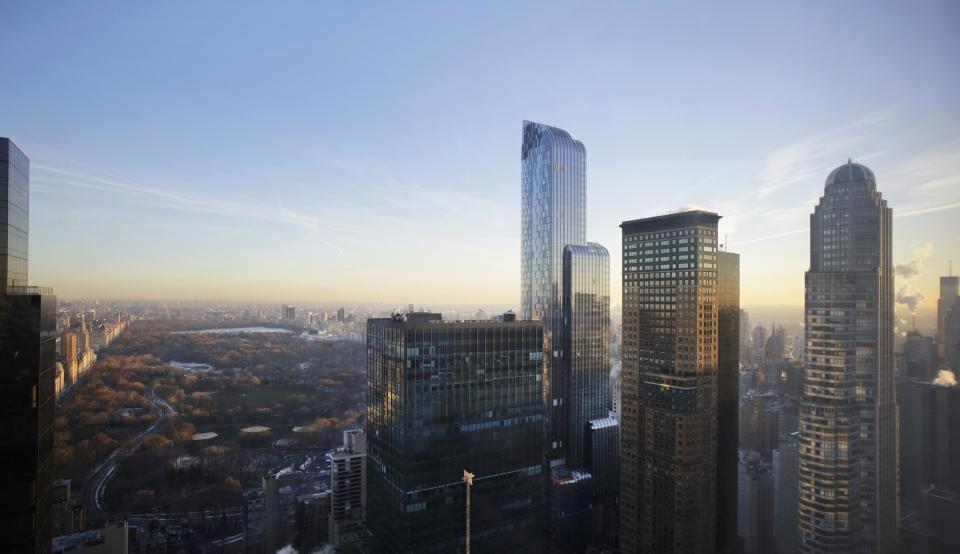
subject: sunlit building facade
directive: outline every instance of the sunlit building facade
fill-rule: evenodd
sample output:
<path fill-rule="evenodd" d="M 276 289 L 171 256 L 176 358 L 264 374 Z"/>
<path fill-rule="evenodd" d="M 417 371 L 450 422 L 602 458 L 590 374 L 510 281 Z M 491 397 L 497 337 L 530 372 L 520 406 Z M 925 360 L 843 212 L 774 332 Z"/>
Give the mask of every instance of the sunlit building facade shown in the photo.
<path fill-rule="evenodd" d="M 892 211 L 877 190 L 873 171 L 862 165 L 849 162 L 835 169 L 826 179 L 825 192 L 810 219 L 810 269 L 806 274 L 805 313 L 805 382 L 800 414 L 799 451 L 799 551 L 806 553 L 849 552 L 894 552 L 897 543 L 898 507 L 897 412 L 893 355 L 893 268 L 891 256 Z"/>
<path fill-rule="evenodd" d="M 621 438 L 620 551 L 624 552 L 691 553 L 715 553 L 716 527 L 718 311 L 717 229 L 719 214 L 697 210 L 625 222 L 621 225 L 623 245 L 623 369 Z"/>
<path fill-rule="evenodd" d="M 545 533 L 544 490 L 544 405 L 543 401 L 544 343 L 543 322 L 517 320 L 508 312 L 501 321 L 442 321 L 440 314 L 411 313 L 390 318 L 368 320 L 367 332 L 368 372 L 368 404 L 366 430 L 368 445 L 368 509 L 372 546 L 374 552 L 454 552 L 464 549 L 466 488 L 461 479 L 464 469 L 476 474 L 472 491 L 472 552 L 540 551 Z"/>

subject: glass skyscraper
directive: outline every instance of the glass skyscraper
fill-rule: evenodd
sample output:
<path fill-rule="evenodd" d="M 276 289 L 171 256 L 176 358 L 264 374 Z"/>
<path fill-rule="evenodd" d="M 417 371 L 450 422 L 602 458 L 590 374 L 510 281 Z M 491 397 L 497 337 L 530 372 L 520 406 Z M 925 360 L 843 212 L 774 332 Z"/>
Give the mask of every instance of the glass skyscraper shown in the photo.
<path fill-rule="evenodd" d="M 847 552 L 892 552 L 896 548 L 898 521 L 897 413 L 893 356 L 893 268 L 891 256 L 892 212 L 877 190 L 874 172 L 862 165 L 850 162 L 835 169 L 826 179 L 825 192 L 810 219 L 810 268 L 806 275 L 805 312 L 805 383 L 800 415 L 799 449 L 799 527 L 800 551 L 806 553 Z"/>
<path fill-rule="evenodd" d="M 0 294 L 12 286 L 26 286 L 28 282 L 28 231 L 29 197 L 29 159 L 10 139 L 0 137 Z"/>
<path fill-rule="evenodd" d="M 590 422 L 607 417 L 612 406 L 609 384 L 609 254 L 602 245 L 586 242 L 586 154 L 584 146 L 563 130 L 525 120 L 521 153 L 522 199 L 521 318 L 542 321 L 549 346 L 545 384 L 547 443 L 546 456 L 551 468 L 551 531 L 554 549 L 583 550 L 591 536 L 591 505 L 599 502 L 593 495 L 592 479 L 601 466 L 589 471 L 586 452 Z"/>
<path fill-rule="evenodd" d="M 521 156 L 522 203 L 521 220 L 521 320 L 543 320 L 544 329 L 553 344 L 548 361 L 547 403 L 549 459 L 562 464 L 569 440 L 564 434 L 567 428 L 568 384 L 561 375 L 563 315 L 563 256 L 566 245 L 586 245 L 586 154 L 584 146 L 562 129 L 524 120 Z"/>
<path fill-rule="evenodd" d="M 56 324 L 56 299 L 50 288 L 27 286 L 27 252 L 29 161 L 10 139 L 0 138 L 0 453 L 0 472 L 4 477 L 4 489 L 0 499 L 0 552 L 46 553 L 51 551 L 51 526 L 53 443 L 52 426 L 55 404 Z"/>
<path fill-rule="evenodd" d="M 442 321 L 440 314 L 412 313 L 391 318 L 367 320 L 368 398 L 366 430 L 368 442 L 368 520 L 375 552 L 459 552 L 465 544 L 465 486 L 461 479 L 464 469 L 475 474 L 472 496 L 472 552 L 539 552 L 545 534 L 544 487 L 544 406 L 543 401 L 544 335 L 542 321 L 517 321 L 507 313 L 502 321 Z"/>
<path fill-rule="evenodd" d="M 698 210 L 624 222 L 621 226 L 623 245 L 623 340 L 620 508 L 620 548 L 621 552 L 670 553 L 714 553 L 716 532 L 718 312 L 717 214 Z"/>
<path fill-rule="evenodd" d="M 610 362 L 609 357 L 610 326 L 609 267 L 609 255 L 607 249 L 595 242 L 584 246 L 569 245 L 564 249 L 563 266 L 563 327 L 558 333 L 562 338 L 564 380 L 569 388 L 566 431 L 567 443 L 567 465 L 572 468 L 584 468 L 586 434 L 590 421 L 607 417 L 612 406 L 611 391 L 609 385 Z"/>

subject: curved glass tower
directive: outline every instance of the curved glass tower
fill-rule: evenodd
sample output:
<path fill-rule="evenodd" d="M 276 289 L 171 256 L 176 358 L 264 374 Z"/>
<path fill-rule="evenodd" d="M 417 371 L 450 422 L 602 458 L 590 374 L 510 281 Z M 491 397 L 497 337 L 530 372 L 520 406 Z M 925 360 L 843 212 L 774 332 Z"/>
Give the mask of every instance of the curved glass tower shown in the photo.
<path fill-rule="evenodd" d="M 567 409 L 567 464 L 573 468 L 584 467 L 586 460 L 585 450 L 586 434 L 590 421 L 607 417 L 612 405 L 609 383 L 610 362 L 609 357 L 610 316 L 609 275 L 609 255 L 606 248 L 595 242 L 585 245 L 567 245 L 564 250 L 563 267 L 564 305 L 563 309 L 565 326 L 560 334 L 563 338 L 562 350 L 566 357 L 565 380 L 571 392 Z"/>
<path fill-rule="evenodd" d="M 573 139 L 565 130 L 524 120 L 521 160 L 522 166 L 522 196 L 521 319 L 544 320 L 546 331 L 551 331 L 559 313 L 562 290 L 562 258 L 565 245 L 582 245 L 586 243 L 586 153 L 582 143 Z"/>
<path fill-rule="evenodd" d="M 877 190 L 874 172 L 862 165 L 849 162 L 828 175 L 824 194 L 811 217 L 810 269 L 806 274 L 805 317 L 805 385 L 800 417 L 799 450 L 799 519 L 800 551 L 806 553 L 847 552 L 892 552 L 896 547 L 898 516 L 897 426 L 893 348 L 893 281 L 891 252 L 892 212 Z"/>
<path fill-rule="evenodd" d="M 547 387 L 548 419 L 548 459 L 559 465 L 565 457 L 568 439 L 565 435 L 567 383 L 562 374 L 563 315 L 562 310 L 564 248 L 568 245 L 585 245 L 586 155 L 584 145 L 562 129 L 524 120 L 521 159 L 522 184 L 521 320 L 543 320 L 545 336 L 552 344 L 552 355 L 548 361 Z"/>

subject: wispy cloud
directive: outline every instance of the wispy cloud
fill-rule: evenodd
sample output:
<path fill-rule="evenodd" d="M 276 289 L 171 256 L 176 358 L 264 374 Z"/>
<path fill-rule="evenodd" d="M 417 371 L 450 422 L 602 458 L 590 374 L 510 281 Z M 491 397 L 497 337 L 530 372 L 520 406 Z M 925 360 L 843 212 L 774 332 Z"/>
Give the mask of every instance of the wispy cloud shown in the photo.
<path fill-rule="evenodd" d="M 857 151 L 871 138 L 875 136 L 890 125 L 896 116 L 896 109 L 888 108 L 870 113 L 840 127 L 806 136 L 777 149 L 768 156 L 760 175 L 760 184 L 755 193 L 756 198 L 761 199 L 785 187 L 795 184 L 807 182 L 812 179 L 822 179 L 825 174 L 839 163 L 838 157 L 859 154 L 859 158 L 868 157 Z"/>
<path fill-rule="evenodd" d="M 284 208 L 222 200 L 215 198 L 158 189 L 111 178 L 107 178 L 34 163 L 31 168 L 41 173 L 32 177 L 34 182 L 54 188 L 77 188 L 117 195 L 146 204 L 169 209 L 297 226 L 309 231 L 316 239 L 343 254 L 343 250 L 339 245 L 319 236 L 322 231 L 325 236 L 331 232 L 355 235 L 361 234 L 357 229 L 335 224 L 315 214 Z"/>

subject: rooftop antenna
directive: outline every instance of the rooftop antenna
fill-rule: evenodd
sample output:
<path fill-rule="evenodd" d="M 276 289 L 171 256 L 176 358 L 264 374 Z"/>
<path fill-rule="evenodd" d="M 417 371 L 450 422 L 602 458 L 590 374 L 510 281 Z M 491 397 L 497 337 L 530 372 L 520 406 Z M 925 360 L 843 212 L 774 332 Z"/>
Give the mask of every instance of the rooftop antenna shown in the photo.
<path fill-rule="evenodd" d="M 466 522 L 465 545 L 465 550 L 466 554 L 470 554 L 471 550 L 471 491 L 475 474 L 471 473 L 464 469 L 462 479 L 466 486 Z"/>
<path fill-rule="evenodd" d="M 725 232 L 724 239 L 724 245 L 723 243 L 724 252 L 727 252 L 728 250 L 728 236 Z"/>

